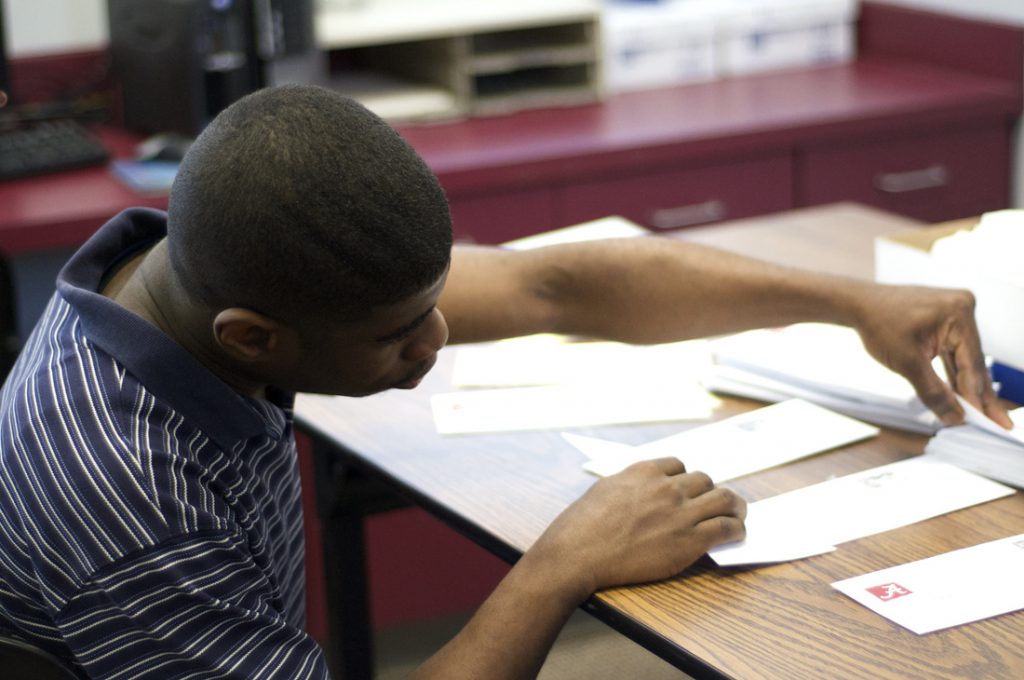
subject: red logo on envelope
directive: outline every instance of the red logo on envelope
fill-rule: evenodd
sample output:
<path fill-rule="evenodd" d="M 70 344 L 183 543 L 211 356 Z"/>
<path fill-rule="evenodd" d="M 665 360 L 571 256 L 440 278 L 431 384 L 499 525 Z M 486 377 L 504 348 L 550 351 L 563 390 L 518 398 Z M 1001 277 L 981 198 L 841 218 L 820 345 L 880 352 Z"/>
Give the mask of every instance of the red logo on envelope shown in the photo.
<path fill-rule="evenodd" d="M 889 601 L 912 593 L 913 592 L 895 583 L 888 583 L 865 589 L 883 601 Z"/>

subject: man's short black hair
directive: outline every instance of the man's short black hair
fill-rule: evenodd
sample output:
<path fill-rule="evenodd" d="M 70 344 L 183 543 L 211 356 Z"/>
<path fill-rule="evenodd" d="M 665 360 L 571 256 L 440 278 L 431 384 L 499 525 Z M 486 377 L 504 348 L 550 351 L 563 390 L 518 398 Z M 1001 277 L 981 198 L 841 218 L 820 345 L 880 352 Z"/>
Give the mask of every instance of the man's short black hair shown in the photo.
<path fill-rule="evenodd" d="M 291 85 L 265 89 L 244 97 L 220 113 L 196 140 L 182 162 L 169 198 L 168 247 L 174 273 L 191 296 L 212 307 L 244 306 L 287 322 L 330 315 L 339 320 L 365 318 L 372 307 L 395 303 L 427 288 L 441 277 L 449 264 L 452 239 L 448 205 L 439 183 L 424 162 L 393 129 L 361 105 L 333 91 L 313 86 Z"/>

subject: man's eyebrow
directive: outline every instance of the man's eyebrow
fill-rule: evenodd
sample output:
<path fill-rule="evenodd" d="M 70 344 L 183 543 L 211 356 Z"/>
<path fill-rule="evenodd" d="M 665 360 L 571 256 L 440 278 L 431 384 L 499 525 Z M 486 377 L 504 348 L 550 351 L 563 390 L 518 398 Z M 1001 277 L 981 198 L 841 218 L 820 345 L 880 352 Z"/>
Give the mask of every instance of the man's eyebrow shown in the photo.
<path fill-rule="evenodd" d="M 374 339 L 378 342 L 388 342 L 398 340 L 408 336 L 428 318 L 434 310 L 436 306 L 431 306 L 430 308 L 409 323 L 383 336 Z"/>

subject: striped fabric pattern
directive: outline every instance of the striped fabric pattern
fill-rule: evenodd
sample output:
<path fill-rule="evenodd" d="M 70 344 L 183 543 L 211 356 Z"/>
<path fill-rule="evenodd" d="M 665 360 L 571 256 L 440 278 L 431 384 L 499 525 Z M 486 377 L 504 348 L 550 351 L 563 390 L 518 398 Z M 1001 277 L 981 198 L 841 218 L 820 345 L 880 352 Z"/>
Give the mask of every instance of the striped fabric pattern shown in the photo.
<path fill-rule="evenodd" d="M 304 632 L 304 557 L 300 495 L 289 396 L 281 394 L 266 402 L 237 395 L 160 332 L 97 294 L 100 279 L 90 291 L 77 285 L 102 269 L 93 266 L 127 238 L 159 236 L 162 215 L 122 216 L 108 224 L 63 271 L 60 286 L 0 394 L 0 627 L 49 650 L 89 678 L 327 678 L 326 665 L 318 645 Z"/>

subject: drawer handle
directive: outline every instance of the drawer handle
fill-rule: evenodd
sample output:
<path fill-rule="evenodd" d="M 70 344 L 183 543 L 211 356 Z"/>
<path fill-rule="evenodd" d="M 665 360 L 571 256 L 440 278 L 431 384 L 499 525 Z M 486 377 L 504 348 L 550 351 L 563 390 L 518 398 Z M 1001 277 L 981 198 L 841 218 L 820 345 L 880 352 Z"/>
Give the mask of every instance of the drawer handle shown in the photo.
<path fill-rule="evenodd" d="M 876 188 L 887 193 L 903 193 L 945 186 L 949 181 L 949 173 L 944 165 L 938 164 L 929 167 L 911 171 L 896 173 L 880 173 L 875 176 L 874 183 Z"/>
<path fill-rule="evenodd" d="M 721 220 L 726 216 L 726 203 L 716 199 L 701 203 L 654 210 L 650 216 L 649 223 L 655 229 L 666 230 L 698 225 Z"/>

